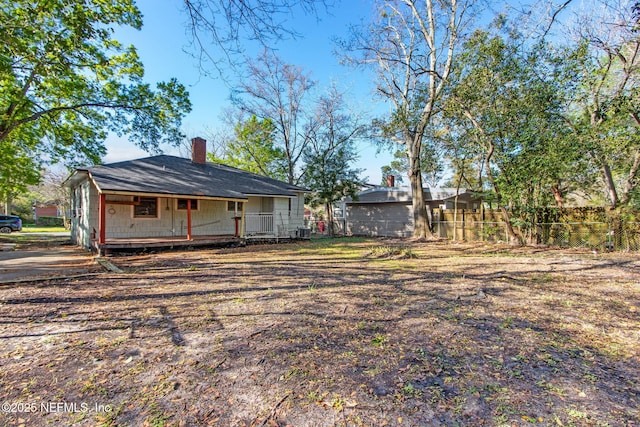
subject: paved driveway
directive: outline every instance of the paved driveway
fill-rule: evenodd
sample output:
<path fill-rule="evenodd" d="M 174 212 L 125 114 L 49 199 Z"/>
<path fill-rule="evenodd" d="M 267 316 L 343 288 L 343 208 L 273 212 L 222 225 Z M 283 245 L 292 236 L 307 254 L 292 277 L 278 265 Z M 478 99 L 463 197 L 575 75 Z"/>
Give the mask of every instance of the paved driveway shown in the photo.
<path fill-rule="evenodd" d="M 73 246 L 53 246 L 53 247 L 19 250 L 6 250 L 0 251 L 0 284 L 30 278 L 46 276 L 68 276 L 96 271 L 100 271 L 100 267 L 94 260 L 94 256 L 90 253 Z"/>

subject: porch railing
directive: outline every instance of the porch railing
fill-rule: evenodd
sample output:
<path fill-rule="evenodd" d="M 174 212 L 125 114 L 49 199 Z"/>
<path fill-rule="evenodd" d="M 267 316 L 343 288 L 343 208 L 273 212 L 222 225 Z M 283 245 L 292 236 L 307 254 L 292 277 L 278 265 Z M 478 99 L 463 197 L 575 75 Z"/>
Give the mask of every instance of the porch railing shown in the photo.
<path fill-rule="evenodd" d="M 245 213 L 245 236 L 268 235 L 274 235 L 274 217 L 273 213 Z"/>

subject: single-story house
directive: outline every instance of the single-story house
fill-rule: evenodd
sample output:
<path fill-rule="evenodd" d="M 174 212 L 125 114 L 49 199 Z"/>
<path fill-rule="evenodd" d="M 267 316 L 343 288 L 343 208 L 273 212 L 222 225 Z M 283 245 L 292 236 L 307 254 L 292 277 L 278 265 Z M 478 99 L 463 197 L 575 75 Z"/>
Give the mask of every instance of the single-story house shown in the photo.
<path fill-rule="evenodd" d="M 353 235 L 399 237 L 410 237 L 413 233 L 413 218 L 412 195 L 410 188 L 386 187 L 377 187 L 360 192 L 356 200 L 348 198 L 344 203 L 346 232 Z M 456 188 L 424 188 L 423 192 L 426 205 L 433 215 L 435 209 L 447 210 L 455 208 Z M 479 209 L 482 201 L 477 199 L 473 194 L 465 189 L 458 189 L 457 209 Z"/>
<path fill-rule="evenodd" d="M 33 208 L 34 220 L 37 225 L 63 225 L 63 203 L 56 201 L 50 201 L 46 202 L 35 202 Z"/>
<path fill-rule="evenodd" d="M 192 159 L 163 155 L 78 169 L 64 182 L 71 192 L 71 238 L 73 243 L 100 253 L 110 249 L 161 247 L 223 243 L 240 243 L 249 238 L 291 238 L 304 235 L 304 194 L 307 189 L 224 165 L 206 162 L 206 140 L 195 137 L 192 141 Z"/>
<path fill-rule="evenodd" d="M 62 213 L 60 208 L 58 204 L 53 202 L 48 202 L 44 203 L 35 203 L 33 207 L 34 217 L 37 223 L 38 218 L 43 217 L 62 217 Z"/>

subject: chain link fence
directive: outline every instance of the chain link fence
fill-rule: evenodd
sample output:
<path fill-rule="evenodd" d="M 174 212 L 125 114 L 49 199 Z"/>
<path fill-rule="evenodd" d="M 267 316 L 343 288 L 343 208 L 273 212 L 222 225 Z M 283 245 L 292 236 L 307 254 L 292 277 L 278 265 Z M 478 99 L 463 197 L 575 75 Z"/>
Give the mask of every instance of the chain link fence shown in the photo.
<path fill-rule="evenodd" d="M 341 218 L 337 218 L 333 223 L 333 233 L 331 233 L 329 222 L 325 220 L 305 220 L 305 227 L 309 229 L 312 236 L 320 237 L 321 236 L 342 236 L 346 235 L 344 230 L 345 228 L 345 221 Z"/>
<path fill-rule="evenodd" d="M 570 222 L 568 223 L 544 223 L 538 224 L 532 229 L 528 231 L 526 238 L 532 243 L 562 247 L 575 248 L 585 248 L 602 251 L 640 251 L 640 222 L 626 222 L 615 225 L 603 222 Z M 456 240 L 498 242 L 510 242 L 510 237 L 504 222 L 472 222 L 458 223 L 439 221 L 434 224 L 434 231 L 440 237 Z"/>

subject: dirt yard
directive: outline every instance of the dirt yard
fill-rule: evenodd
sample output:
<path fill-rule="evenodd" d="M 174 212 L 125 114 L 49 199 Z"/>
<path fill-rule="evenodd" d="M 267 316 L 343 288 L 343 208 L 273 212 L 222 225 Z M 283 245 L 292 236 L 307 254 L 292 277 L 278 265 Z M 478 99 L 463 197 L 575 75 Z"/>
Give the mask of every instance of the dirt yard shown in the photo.
<path fill-rule="evenodd" d="M 602 426 L 640 426 L 640 261 L 638 253 L 594 254 L 590 252 L 433 242 L 415 244 L 384 240 L 342 239 L 299 243 L 111 257 L 111 261 L 125 272 L 0 285 L 0 425 L 149 426 Z"/>

